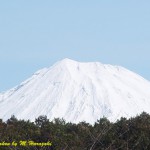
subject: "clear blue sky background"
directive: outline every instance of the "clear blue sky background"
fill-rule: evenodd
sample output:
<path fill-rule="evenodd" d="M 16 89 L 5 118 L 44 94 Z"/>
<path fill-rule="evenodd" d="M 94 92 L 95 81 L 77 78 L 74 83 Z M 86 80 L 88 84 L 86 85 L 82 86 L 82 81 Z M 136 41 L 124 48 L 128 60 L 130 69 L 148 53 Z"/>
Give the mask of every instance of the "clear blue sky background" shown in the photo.
<path fill-rule="evenodd" d="M 148 0 L 90 0 L 32 0 L 5 0 L 0 2 L 0 91 L 6 90 L 18 84 L 32 75 L 36 71 L 44 67 L 49 67 L 55 62 L 67 57 L 79 61 L 98 61 L 105 63 L 119 65 L 123 66 L 141 75 L 150 81 L 150 1 Z"/>

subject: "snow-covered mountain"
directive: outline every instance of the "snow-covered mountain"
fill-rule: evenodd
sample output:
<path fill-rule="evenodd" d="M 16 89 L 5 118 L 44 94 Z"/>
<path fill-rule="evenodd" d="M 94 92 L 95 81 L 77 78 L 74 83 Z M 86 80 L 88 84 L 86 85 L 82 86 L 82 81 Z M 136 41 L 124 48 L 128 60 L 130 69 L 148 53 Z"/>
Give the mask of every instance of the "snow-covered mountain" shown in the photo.
<path fill-rule="evenodd" d="M 85 121 L 93 124 L 96 120 L 104 116 L 113 121 L 114 121 L 122 116 L 127 117 L 134 116 L 144 111 L 150 113 L 150 82 L 138 75 L 122 67 L 102 64 L 98 62 L 93 62 L 85 63 L 77 62 L 69 59 L 65 59 L 58 62 L 51 67 L 42 69 L 37 72 L 30 78 L 23 82 L 18 86 L 0 94 L 0 118 L 3 118 L 5 120 L 9 118 L 13 115 L 20 119 L 29 119 L 33 121 L 40 115 L 47 115 L 49 119 L 58 118 L 56 117 L 63 118 L 67 121 L 69 121 L 77 123 L 81 121 Z"/>

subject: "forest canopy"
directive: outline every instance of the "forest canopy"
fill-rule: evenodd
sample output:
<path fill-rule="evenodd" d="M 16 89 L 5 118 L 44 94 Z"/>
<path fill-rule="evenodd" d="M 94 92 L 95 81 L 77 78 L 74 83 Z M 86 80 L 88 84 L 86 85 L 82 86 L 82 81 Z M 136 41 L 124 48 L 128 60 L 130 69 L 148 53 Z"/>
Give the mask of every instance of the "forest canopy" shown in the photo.
<path fill-rule="evenodd" d="M 94 125 L 89 125 L 91 124 L 85 122 L 81 122 L 77 124 L 65 122 L 65 120 L 57 118 L 51 121 L 45 116 L 41 116 L 37 117 L 33 123 L 28 120 L 19 120 L 14 116 L 13 116 L 5 122 L 0 118 L 0 150 L 9 150 L 7 149 L 14 150 L 127 150 L 150 150 L 150 115 L 144 112 L 143 113 L 135 117 L 129 119 L 121 118 L 114 123 L 109 121 L 107 118 L 102 118 L 97 120 Z M 20 145 L 20 142 L 24 142 L 26 145 Z M 35 145 L 29 145 L 29 142 L 35 143 Z M 9 143 L 12 145 L 4 145 Z M 40 146 L 43 142 L 44 146 Z M 17 144 L 15 147 L 15 143 Z"/>

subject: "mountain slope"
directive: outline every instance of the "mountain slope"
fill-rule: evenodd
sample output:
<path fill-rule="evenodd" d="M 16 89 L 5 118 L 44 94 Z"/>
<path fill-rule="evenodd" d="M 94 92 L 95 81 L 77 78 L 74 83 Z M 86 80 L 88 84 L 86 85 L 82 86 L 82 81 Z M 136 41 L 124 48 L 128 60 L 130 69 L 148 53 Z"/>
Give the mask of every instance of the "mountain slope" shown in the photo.
<path fill-rule="evenodd" d="M 40 115 L 47 115 L 51 119 L 59 117 L 59 118 L 63 118 L 67 121 L 75 122 L 76 123 L 83 120 L 90 123 L 94 123 L 98 119 L 104 116 L 113 121 L 117 119 L 122 116 L 127 117 L 134 116 L 139 113 L 143 111 L 150 113 L 150 82 L 149 82 L 140 76 L 122 67 L 109 65 L 105 65 L 97 62 L 83 63 L 77 62 L 69 59 L 65 59 L 59 62 L 58 62 L 49 68 L 45 68 L 36 72 L 33 76 L 22 83 L 18 86 L 10 90 L 0 94 L 0 118 L 7 119 L 13 114 L 18 118 L 29 119 L 33 121 Z"/>

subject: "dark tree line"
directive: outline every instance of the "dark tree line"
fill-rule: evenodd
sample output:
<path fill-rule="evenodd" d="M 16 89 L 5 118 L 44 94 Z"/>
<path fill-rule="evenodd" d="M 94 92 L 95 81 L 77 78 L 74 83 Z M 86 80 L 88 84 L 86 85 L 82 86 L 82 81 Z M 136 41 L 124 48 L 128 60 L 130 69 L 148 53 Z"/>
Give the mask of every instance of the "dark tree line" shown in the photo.
<path fill-rule="evenodd" d="M 21 141 L 33 141 L 38 143 L 51 141 L 53 146 L 47 146 L 43 147 L 39 146 L 0 146 L 0 150 L 59 150 L 150 150 L 150 115 L 144 112 L 142 114 L 133 118 L 128 119 L 122 118 L 114 123 L 110 122 L 107 118 L 103 118 L 97 121 L 93 126 L 85 122 L 81 122 L 77 124 L 71 123 L 67 123 L 62 119 L 55 119 L 51 121 L 45 116 L 40 116 L 33 122 L 23 120 L 19 120 L 13 116 L 5 122 L 0 118 L 0 143 L 5 142 L 15 142 L 19 143 Z"/>

